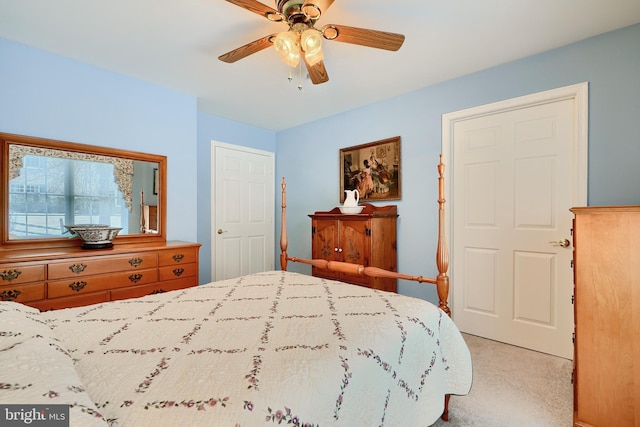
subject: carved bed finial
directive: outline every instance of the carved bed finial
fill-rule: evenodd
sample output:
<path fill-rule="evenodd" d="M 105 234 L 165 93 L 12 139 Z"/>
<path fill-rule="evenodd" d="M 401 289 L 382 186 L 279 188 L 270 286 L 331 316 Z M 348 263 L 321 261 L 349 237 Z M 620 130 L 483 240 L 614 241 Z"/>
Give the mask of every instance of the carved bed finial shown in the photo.
<path fill-rule="evenodd" d="M 287 253 L 288 243 L 288 239 L 286 227 L 286 184 L 285 179 L 283 176 L 281 185 L 282 191 L 282 200 L 281 205 L 282 209 L 281 222 L 280 247 L 281 249 L 280 259 L 281 269 L 286 272 L 288 258 Z"/>

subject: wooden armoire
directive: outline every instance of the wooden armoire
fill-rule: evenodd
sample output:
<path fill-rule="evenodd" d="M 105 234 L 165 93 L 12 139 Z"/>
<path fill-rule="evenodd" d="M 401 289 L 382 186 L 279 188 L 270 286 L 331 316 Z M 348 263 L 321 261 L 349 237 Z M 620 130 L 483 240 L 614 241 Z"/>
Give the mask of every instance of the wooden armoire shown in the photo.
<path fill-rule="evenodd" d="M 364 203 L 364 208 L 360 214 L 342 214 L 338 208 L 325 212 L 317 212 L 311 215 L 312 223 L 312 258 L 330 261 L 339 261 L 371 267 L 376 267 L 392 271 L 397 271 L 397 249 L 396 238 L 397 206 L 393 205 L 379 207 Z M 397 292 L 397 279 L 375 278 L 340 272 L 333 272 L 314 267 L 311 272 L 314 276 L 338 280 L 371 288 L 393 292 Z"/>
<path fill-rule="evenodd" d="M 574 214 L 574 281 L 575 289 L 574 404 L 574 426 L 619 427 L 623 426 L 640 427 L 640 206 L 620 206 L 616 207 L 588 207 L 570 209 Z"/>

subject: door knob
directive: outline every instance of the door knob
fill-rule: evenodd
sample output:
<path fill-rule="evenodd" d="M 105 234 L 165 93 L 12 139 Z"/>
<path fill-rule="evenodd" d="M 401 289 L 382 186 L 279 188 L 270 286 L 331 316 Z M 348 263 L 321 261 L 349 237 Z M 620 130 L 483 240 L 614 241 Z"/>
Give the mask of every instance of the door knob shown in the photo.
<path fill-rule="evenodd" d="M 548 243 L 563 247 L 564 248 L 568 247 L 570 245 L 570 241 L 567 239 L 561 239 L 563 240 L 555 241 L 551 241 Z"/>
<path fill-rule="evenodd" d="M 226 232 L 226 230 L 218 229 L 217 232 L 217 234 L 221 234 L 225 232 Z"/>

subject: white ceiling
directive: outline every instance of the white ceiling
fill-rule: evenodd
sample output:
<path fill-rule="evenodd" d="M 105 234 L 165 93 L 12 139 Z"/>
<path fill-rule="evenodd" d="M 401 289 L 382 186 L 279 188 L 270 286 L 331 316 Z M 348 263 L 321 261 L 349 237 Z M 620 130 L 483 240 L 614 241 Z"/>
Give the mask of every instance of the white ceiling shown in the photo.
<path fill-rule="evenodd" d="M 0 0 L 0 37 L 15 41 L 173 89 L 197 97 L 199 111 L 271 130 L 281 130 L 470 73 L 640 22 L 640 0 L 402 0 L 336 0 L 318 22 L 318 26 L 331 23 L 406 34 L 405 43 L 399 51 L 393 52 L 335 42 L 325 42 L 325 63 L 330 79 L 326 84 L 314 85 L 303 74 L 303 91 L 297 89 L 298 76 L 291 82 L 287 81 L 288 70 L 271 47 L 230 65 L 216 59 L 219 55 L 266 35 L 286 29 L 284 24 L 271 22 L 254 13 L 222 0 Z M 275 1 L 264 0 L 265 4 L 275 9 Z"/>

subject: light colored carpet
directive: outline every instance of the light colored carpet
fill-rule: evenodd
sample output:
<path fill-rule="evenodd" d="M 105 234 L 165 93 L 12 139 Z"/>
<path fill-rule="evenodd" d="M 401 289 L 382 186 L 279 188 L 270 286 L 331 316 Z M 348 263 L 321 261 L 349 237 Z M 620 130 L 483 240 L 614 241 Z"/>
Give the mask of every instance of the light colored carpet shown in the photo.
<path fill-rule="evenodd" d="M 473 382 L 471 392 L 465 396 L 451 396 L 449 410 L 450 418 L 448 422 L 439 420 L 432 426 L 439 427 L 561 427 L 572 425 L 573 403 L 573 391 L 571 381 L 572 361 L 474 336 L 463 334 L 471 353 L 473 364 Z"/>

